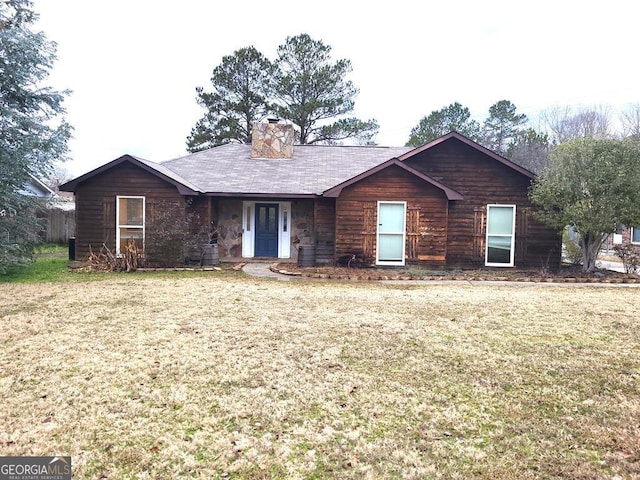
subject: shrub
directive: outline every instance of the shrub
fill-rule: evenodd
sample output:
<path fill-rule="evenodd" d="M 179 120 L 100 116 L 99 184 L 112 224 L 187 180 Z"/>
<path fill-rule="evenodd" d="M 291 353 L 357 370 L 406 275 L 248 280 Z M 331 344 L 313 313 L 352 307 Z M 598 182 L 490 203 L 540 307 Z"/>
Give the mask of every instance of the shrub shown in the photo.
<path fill-rule="evenodd" d="M 149 205 L 147 216 L 147 226 L 145 238 L 145 256 L 150 266 L 172 267 L 184 264 L 185 252 L 185 243 L 189 228 L 185 215 L 184 205 L 177 202 L 167 201 L 161 201 Z"/>
<path fill-rule="evenodd" d="M 27 196 L 16 194 L 0 198 L 0 274 L 26 267 L 32 264 L 34 248 L 40 241 L 40 236 L 44 228 L 44 223 L 37 215 L 41 208 L 37 200 Z M 0 178 L 0 182 L 5 179 Z"/>
<path fill-rule="evenodd" d="M 563 232 L 562 238 L 563 248 L 563 256 L 564 260 L 573 265 L 578 265 L 582 264 L 583 256 L 582 250 L 578 242 L 571 238 L 569 232 L 569 228 L 565 228 Z"/>
<path fill-rule="evenodd" d="M 628 274 L 638 273 L 640 269 L 640 250 L 636 246 L 629 244 L 623 244 L 614 246 L 614 250 L 617 256 L 621 258 L 625 272 Z"/>
<path fill-rule="evenodd" d="M 200 217 L 197 213 L 186 213 L 185 204 L 173 201 L 160 201 L 150 204 L 147 216 L 147 226 L 145 240 L 145 256 L 147 265 L 155 267 L 172 267 L 184 265 L 189 260 L 201 262 L 205 244 L 212 242 L 213 229 L 202 225 Z"/>
<path fill-rule="evenodd" d="M 104 244 L 99 252 L 90 251 L 89 262 L 89 269 L 99 271 L 133 271 L 143 266 L 156 267 L 175 267 L 184 265 L 189 259 L 201 263 L 205 244 L 212 242 L 212 234 L 210 227 L 202 225 L 199 216 L 195 213 L 186 213 L 184 202 L 166 201 L 150 202 L 147 207 L 144 252 L 134 243 L 126 245 L 126 251 L 116 255 Z"/>

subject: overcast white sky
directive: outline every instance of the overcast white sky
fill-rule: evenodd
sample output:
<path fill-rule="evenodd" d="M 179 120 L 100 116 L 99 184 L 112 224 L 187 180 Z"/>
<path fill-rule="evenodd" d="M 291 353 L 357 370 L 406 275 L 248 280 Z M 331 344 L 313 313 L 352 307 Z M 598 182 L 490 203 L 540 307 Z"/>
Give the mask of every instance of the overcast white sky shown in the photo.
<path fill-rule="evenodd" d="M 81 0 L 34 0 L 34 7 L 41 17 L 37 27 L 58 43 L 58 58 L 48 84 L 74 91 L 66 102 L 67 118 L 76 130 L 70 145 L 72 160 L 64 166 L 76 176 L 127 153 L 154 161 L 162 161 L 186 154 L 185 139 L 203 111 L 195 102 L 195 86 L 210 87 L 210 72 L 227 55 L 242 47 L 253 45 L 273 60 L 277 47 L 289 36 L 306 33 L 332 46 L 333 59 L 349 58 L 354 68 L 350 78 L 360 89 L 354 114 L 363 119 L 374 118 L 380 123 L 379 145 L 404 146 L 410 131 L 422 117 L 455 101 L 467 106 L 476 120 L 483 120 L 491 104 L 506 98 L 530 116 L 555 105 L 610 105 L 615 111 L 627 103 L 640 101 L 640 64 L 638 60 L 640 3 L 635 0 L 543 0 L 527 2 L 510 0 L 418 1 L 403 0 L 363 2 L 340 0 L 293 2 L 278 0 L 211 1 L 111 0 L 104 2 Z"/>

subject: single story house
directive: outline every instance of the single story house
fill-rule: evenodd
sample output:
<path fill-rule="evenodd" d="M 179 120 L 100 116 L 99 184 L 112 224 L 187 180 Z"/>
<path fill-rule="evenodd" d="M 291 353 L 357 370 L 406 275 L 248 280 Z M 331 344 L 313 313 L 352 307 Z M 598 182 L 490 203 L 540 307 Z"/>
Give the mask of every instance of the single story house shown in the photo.
<path fill-rule="evenodd" d="M 636 246 L 636 248 L 640 248 L 640 228 L 634 227 L 630 227 L 622 225 L 618 225 L 615 232 L 607 237 L 604 243 L 604 248 L 608 250 L 618 245 L 629 245 Z"/>
<path fill-rule="evenodd" d="M 53 198 L 56 193 L 50 188 L 42 181 L 34 175 L 29 174 L 29 178 L 28 179 L 19 191 L 20 194 L 25 196 L 38 198 L 40 199 L 49 200 Z"/>
<path fill-rule="evenodd" d="M 624 229 L 622 236 L 622 243 L 633 244 L 640 244 L 640 228 L 632 227 L 628 227 Z"/>
<path fill-rule="evenodd" d="M 254 125 L 252 145 L 232 143 L 160 163 L 124 155 L 63 185 L 59 189 L 74 192 L 76 203 L 76 259 L 88 256 L 90 247 L 99 249 L 103 243 L 118 251 L 130 237 L 143 245 L 150 211 L 167 201 L 183 205 L 185 214 L 196 213 L 202 225 L 215 225 L 221 260 L 276 259 L 295 261 L 302 246 L 313 249 L 316 263 L 329 264 L 344 256 L 357 255 L 378 266 L 428 265 L 437 266 L 558 268 L 561 256 L 561 234 L 544 226 L 531 215 L 532 207 L 527 194 L 535 174 L 453 131 L 419 148 L 369 146 L 293 145 L 293 126 L 275 122 Z"/>

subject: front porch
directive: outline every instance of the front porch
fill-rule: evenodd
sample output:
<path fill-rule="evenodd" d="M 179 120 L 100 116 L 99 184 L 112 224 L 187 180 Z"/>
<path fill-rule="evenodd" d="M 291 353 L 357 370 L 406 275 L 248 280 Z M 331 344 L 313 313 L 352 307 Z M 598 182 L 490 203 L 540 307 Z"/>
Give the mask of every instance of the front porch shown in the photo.
<path fill-rule="evenodd" d="M 253 199 L 209 197 L 192 204 L 192 209 L 198 212 L 202 220 L 201 225 L 211 224 L 219 249 L 219 258 L 221 262 L 255 262 L 266 263 L 270 262 L 297 263 L 301 246 L 315 247 L 317 260 L 321 263 L 333 263 L 334 245 L 333 230 L 325 227 L 327 225 L 333 226 L 333 220 L 324 218 L 334 212 L 333 200 L 328 202 L 324 199 Z M 317 225 L 318 218 L 322 223 Z"/>

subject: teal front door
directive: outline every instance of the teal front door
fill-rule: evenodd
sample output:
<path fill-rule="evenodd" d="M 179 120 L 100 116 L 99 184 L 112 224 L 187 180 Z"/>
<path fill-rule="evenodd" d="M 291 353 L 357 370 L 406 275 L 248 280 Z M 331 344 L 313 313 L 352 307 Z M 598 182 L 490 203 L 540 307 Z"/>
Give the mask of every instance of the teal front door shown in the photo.
<path fill-rule="evenodd" d="M 256 204 L 255 231 L 255 257 L 278 257 L 278 204 Z"/>
<path fill-rule="evenodd" d="M 378 224 L 377 247 L 376 259 L 378 264 L 397 265 L 404 265 L 405 245 L 405 234 L 406 202 L 378 202 Z"/>

